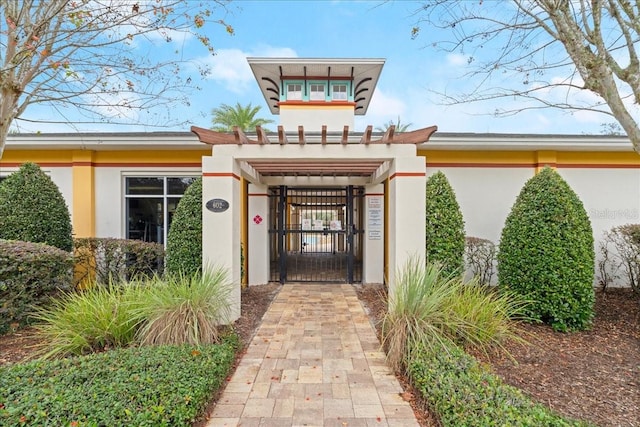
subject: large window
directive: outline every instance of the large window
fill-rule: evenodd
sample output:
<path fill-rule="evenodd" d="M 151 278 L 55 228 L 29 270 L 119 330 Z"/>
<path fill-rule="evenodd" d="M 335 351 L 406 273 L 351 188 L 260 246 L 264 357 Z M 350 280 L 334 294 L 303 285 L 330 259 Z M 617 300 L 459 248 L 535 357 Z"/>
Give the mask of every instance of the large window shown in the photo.
<path fill-rule="evenodd" d="M 288 84 L 287 87 L 287 100 L 302 100 L 302 85 L 300 84 Z"/>
<path fill-rule="evenodd" d="M 126 233 L 126 239 L 137 239 L 149 242 L 165 243 L 168 231 L 177 205 L 187 188 L 197 177 L 183 176 L 179 177 L 125 177 L 126 218 L 127 222 Z"/>
<path fill-rule="evenodd" d="M 324 101 L 325 99 L 325 88 L 324 84 L 311 84 L 310 87 L 310 100 L 319 100 Z"/>

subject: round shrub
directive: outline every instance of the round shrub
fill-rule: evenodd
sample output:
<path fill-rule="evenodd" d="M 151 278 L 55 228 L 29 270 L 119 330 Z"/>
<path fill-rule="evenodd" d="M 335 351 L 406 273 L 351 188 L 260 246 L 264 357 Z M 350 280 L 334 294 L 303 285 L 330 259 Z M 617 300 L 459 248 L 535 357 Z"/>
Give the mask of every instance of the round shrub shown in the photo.
<path fill-rule="evenodd" d="M 465 238 L 464 223 L 461 211 L 456 199 L 455 193 L 443 172 L 439 171 L 428 178 L 426 184 L 426 258 L 428 263 L 440 263 L 444 274 L 462 274 L 464 263 Z"/>
<path fill-rule="evenodd" d="M 582 203 L 575 193 L 556 171 L 546 167 L 525 184 L 508 216 L 502 233 L 498 256 L 498 278 L 500 286 L 521 295 L 531 301 L 525 308 L 526 314 L 533 319 L 548 323 L 555 329 L 561 331 L 584 329 L 588 327 L 594 314 L 593 308 L 595 298 L 593 286 L 595 257 L 591 224 Z"/>
<path fill-rule="evenodd" d="M 201 272 L 202 268 L 202 178 L 198 178 L 186 190 L 176 209 L 167 238 L 166 257 L 166 272 L 172 274 L 182 274 L 186 276 L 190 276 Z"/>
<path fill-rule="evenodd" d="M 42 243 L 70 252 L 73 248 L 72 229 L 69 212 L 64 199 L 55 183 L 35 163 L 25 163 L 18 171 L 10 175 L 0 186 L 0 239 L 15 240 Z"/>

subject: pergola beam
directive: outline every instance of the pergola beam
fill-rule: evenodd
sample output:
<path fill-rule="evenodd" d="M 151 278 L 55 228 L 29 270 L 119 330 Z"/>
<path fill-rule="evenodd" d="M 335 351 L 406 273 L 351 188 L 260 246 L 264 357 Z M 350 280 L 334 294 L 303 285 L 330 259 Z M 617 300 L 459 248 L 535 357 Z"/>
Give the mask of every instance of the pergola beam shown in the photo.
<path fill-rule="evenodd" d="M 369 144 L 371 141 L 372 129 L 373 129 L 372 125 L 368 125 L 360 140 L 360 143 L 363 144 Z"/>
<path fill-rule="evenodd" d="M 278 125 L 278 139 L 280 144 L 283 145 L 288 143 L 288 140 L 286 134 L 282 125 Z"/>

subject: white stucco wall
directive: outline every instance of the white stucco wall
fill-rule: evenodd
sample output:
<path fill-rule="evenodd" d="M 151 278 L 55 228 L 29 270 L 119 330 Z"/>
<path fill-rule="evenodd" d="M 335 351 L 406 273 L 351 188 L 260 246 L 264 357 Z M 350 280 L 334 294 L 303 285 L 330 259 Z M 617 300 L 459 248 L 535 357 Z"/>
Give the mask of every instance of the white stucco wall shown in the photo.
<path fill-rule="evenodd" d="M 344 126 L 348 126 L 352 131 L 354 127 L 354 112 L 353 107 L 325 108 L 327 109 L 302 107 L 281 106 L 280 115 L 280 123 L 286 132 L 297 132 L 299 124 L 304 124 L 305 132 L 320 132 L 325 124 L 329 132 L 342 132 Z"/>
<path fill-rule="evenodd" d="M 497 244 L 507 216 L 525 182 L 535 174 L 535 168 L 499 168 L 477 167 L 461 167 L 433 168 L 427 167 L 427 178 L 439 170 L 444 173 L 455 191 L 457 200 L 463 213 L 466 235 L 488 239 Z"/>
<path fill-rule="evenodd" d="M 454 190 L 464 218 L 466 235 L 484 238 L 498 244 L 505 220 L 523 186 L 535 173 L 535 168 L 462 167 L 431 168 L 427 167 L 428 177 L 440 169 L 446 175 Z M 556 170 L 567 182 L 580 198 L 591 221 L 594 234 L 594 249 L 599 260 L 598 247 L 604 232 L 615 226 L 631 223 L 640 223 L 640 170 L 629 168 L 560 168 Z M 599 280 L 596 274 L 594 284 Z M 620 285 L 619 281 L 612 285 Z"/>

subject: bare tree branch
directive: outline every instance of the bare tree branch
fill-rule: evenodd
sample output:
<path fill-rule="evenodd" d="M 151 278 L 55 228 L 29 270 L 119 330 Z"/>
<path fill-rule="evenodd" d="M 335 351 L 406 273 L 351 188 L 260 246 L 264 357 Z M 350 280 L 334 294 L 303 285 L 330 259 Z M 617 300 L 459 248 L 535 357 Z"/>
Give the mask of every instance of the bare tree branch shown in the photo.
<path fill-rule="evenodd" d="M 0 118 L 0 158 L 3 152 L 7 133 L 12 122 L 19 119 L 31 105 L 46 105 L 56 108 L 66 106 L 82 114 L 88 122 L 134 123 L 137 115 L 158 107 L 166 107 L 166 114 L 154 123 L 145 121 L 146 126 L 179 124 L 175 117 L 170 117 L 170 110 L 181 103 L 188 103 L 190 91 L 197 88 L 184 70 L 188 61 L 179 47 L 172 56 L 159 57 L 153 47 L 179 38 L 197 41 L 213 55 L 215 49 L 205 33 L 213 25 L 221 26 L 231 35 L 234 30 L 221 19 L 213 17 L 215 12 L 223 16 L 227 11 L 228 0 L 207 1 L 177 0 L 138 1 L 132 0 L 0 0 Z"/>
<path fill-rule="evenodd" d="M 476 83 L 472 89 L 457 95 L 441 94 L 445 102 L 450 104 L 488 101 L 506 97 L 515 97 L 532 102 L 493 114 L 505 115 L 536 108 L 558 108 L 564 110 L 599 112 L 614 117 L 628 136 L 635 150 L 640 153 L 639 107 L 640 101 L 640 63 L 637 50 L 640 43 L 640 2 L 625 0 L 513 0 L 506 2 L 447 0 L 428 0 L 415 14 L 417 22 L 411 32 L 414 38 L 419 36 L 422 27 L 445 29 L 450 36 L 447 40 L 429 40 L 428 44 L 436 48 L 465 55 L 468 59 L 467 79 L 473 78 Z M 589 103 L 578 101 L 578 94 L 586 90 L 598 96 Z M 564 101 L 558 101 L 559 93 L 563 94 Z"/>

